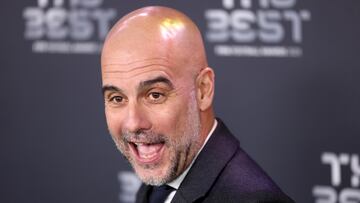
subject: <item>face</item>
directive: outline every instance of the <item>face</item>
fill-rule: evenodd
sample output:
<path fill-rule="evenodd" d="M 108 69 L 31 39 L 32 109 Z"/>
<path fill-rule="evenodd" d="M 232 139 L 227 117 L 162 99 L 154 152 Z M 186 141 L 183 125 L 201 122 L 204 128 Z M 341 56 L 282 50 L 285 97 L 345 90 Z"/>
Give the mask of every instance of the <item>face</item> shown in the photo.
<path fill-rule="evenodd" d="M 196 101 L 195 78 L 187 76 L 171 69 L 166 60 L 160 60 L 155 63 L 150 60 L 145 60 L 140 62 L 130 63 L 127 65 L 110 65 L 103 68 L 103 85 L 105 104 L 105 110 L 108 127 L 111 135 L 121 153 L 128 159 L 137 174 L 144 183 L 152 185 L 160 185 L 171 181 L 183 172 L 193 159 L 200 147 L 199 141 L 200 137 L 200 122 L 198 105 Z"/>

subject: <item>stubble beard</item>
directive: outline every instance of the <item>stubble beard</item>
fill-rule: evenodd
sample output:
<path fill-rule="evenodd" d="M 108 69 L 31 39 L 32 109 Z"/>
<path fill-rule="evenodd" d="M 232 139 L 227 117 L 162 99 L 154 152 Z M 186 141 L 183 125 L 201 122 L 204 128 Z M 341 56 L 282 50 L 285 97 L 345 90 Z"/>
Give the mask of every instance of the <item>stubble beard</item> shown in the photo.
<path fill-rule="evenodd" d="M 183 124 L 182 128 L 178 129 L 179 133 L 174 136 L 168 136 L 149 131 L 136 133 L 125 131 L 122 132 L 122 137 L 112 136 L 113 139 L 118 149 L 130 163 L 141 181 L 148 185 L 153 185 L 158 186 L 170 182 L 178 177 L 190 164 L 200 148 L 200 130 L 201 128 L 199 111 L 194 90 L 190 94 L 187 116 Z M 158 164 L 144 164 L 139 166 L 131 156 L 127 144 L 130 139 L 136 139 L 141 137 L 149 142 L 156 142 L 160 141 L 164 142 L 166 147 L 170 150 L 169 166 L 165 170 L 162 176 L 158 176 L 152 175 L 150 170 L 147 174 L 138 173 L 138 167 L 141 167 L 142 169 L 155 170 L 160 167 Z"/>

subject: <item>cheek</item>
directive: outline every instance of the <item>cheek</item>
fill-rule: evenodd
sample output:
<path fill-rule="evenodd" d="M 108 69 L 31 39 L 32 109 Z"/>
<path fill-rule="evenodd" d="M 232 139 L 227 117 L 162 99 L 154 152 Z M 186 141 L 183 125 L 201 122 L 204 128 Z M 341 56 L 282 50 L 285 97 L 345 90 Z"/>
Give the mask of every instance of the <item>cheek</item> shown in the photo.
<path fill-rule="evenodd" d="M 116 135 L 120 132 L 121 120 L 120 113 L 117 113 L 112 110 L 106 109 L 105 110 L 105 114 L 107 125 L 109 130 L 112 135 Z"/>
<path fill-rule="evenodd" d="M 173 131 L 177 120 L 178 115 L 177 114 L 174 110 L 170 110 L 162 109 L 162 110 L 155 113 L 151 117 L 151 118 L 153 125 L 155 131 L 162 131 L 158 133 L 163 133 L 166 135 L 170 133 Z"/>
<path fill-rule="evenodd" d="M 177 102 L 179 103 L 174 103 L 170 105 L 160 107 L 160 108 L 155 111 L 152 112 L 151 120 L 156 123 L 157 128 L 162 131 L 166 135 L 172 135 L 178 133 L 181 128 L 184 121 L 187 117 L 187 111 L 188 105 L 184 102 Z"/>

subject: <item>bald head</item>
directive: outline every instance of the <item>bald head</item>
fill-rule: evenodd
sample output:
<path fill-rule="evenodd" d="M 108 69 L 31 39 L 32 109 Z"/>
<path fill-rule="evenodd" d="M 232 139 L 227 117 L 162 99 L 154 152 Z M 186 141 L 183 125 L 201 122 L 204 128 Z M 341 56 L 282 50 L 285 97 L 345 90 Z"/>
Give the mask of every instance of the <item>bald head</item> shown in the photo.
<path fill-rule="evenodd" d="M 154 60 L 155 64 L 157 60 L 164 60 L 171 64 L 169 68 L 178 69 L 175 71 L 182 71 L 190 72 L 194 74 L 199 72 L 203 68 L 207 67 L 207 62 L 201 35 L 197 27 L 189 18 L 179 11 L 165 7 L 145 7 L 132 12 L 120 19 L 110 31 L 105 41 L 102 53 L 102 67 L 105 68 L 110 65 L 122 65 L 126 66 L 125 71 L 127 69 L 136 68 L 136 64 L 148 60 Z M 134 67 L 128 65 L 134 64 Z"/>

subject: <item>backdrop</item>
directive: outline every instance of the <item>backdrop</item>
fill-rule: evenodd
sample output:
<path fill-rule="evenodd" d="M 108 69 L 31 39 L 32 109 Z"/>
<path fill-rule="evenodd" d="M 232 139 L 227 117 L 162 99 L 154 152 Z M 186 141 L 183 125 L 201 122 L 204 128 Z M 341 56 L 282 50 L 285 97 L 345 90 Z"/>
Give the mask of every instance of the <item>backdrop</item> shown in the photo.
<path fill-rule="evenodd" d="M 135 9 L 148 5 L 166 5 L 180 10 L 188 15 L 199 25 L 205 41 L 210 66 L 216 71 L 215 107 L 217 116 L 222 118 L 235 135 L 240 139 L 242 147 L 264 168 L 285 191 L 298 202 L 339 203 L 360 203 L 360 169 L 359 158 L 360 73 L 359 69 L 360 3 L 356 0 L 302 0 L 243 0 L 185 1 L 77 0 L 24 0 L 2 2 L 0 9 L 1 36 L 0 87 L 0 203 L 75 203 L 132 202 L 139 183 L 128 164 L 116 149 L 107 131 L 103 109 L 99 54 L 105 35 L 118 18 Z"/>

